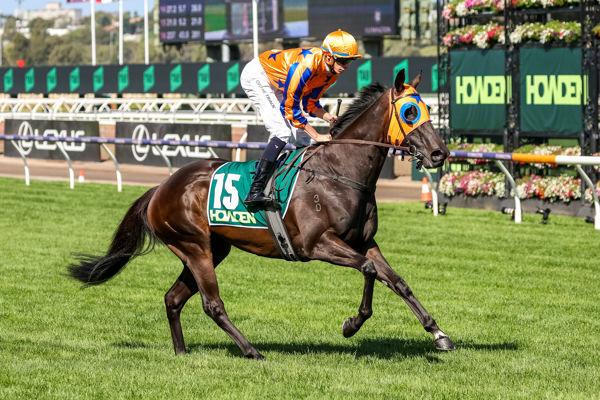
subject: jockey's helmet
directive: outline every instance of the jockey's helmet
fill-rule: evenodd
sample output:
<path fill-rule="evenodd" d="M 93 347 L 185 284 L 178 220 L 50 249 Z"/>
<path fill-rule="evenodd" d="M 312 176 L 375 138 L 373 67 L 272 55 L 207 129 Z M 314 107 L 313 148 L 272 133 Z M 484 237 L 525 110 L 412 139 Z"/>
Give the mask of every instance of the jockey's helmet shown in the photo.
<path fill-rule="evenodd" d="M 358 54 L 358 47 L 356 41 L 352 35 L 340 29 L 327 35 L 322 44 L 321 49 L 331 54 L 336 59 L 353 59 L 362 58 L 362 55 Z"/>

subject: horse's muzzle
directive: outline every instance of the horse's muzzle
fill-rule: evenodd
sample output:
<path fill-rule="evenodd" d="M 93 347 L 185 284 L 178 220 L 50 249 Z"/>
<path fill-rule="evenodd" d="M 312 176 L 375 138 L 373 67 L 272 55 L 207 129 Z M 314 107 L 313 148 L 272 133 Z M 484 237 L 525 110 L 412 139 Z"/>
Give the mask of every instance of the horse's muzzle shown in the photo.
<path fill-rule="evenodd" d="M 418 160 L 418 166 L 422 166 L 426 168 L 436 168 L 442 166 L 445 160 L 450 154 L 448 149 L 430 123 L 426 123 L 407 136 L 403 142 L 403 145 L 409 146 L 411 154 Z"/>
<path fill-rule="evenodd" d="M 426 168 L 436 168 L 442 166 L 444 162 L 449 155 L 449 151 L 445 145 L 441 148 L 435 150 L 430 153 L 429 156 L 424 158 L 423 163 Z M 430 166 L 427 165 L 426 161 L 429 161 Z"/>

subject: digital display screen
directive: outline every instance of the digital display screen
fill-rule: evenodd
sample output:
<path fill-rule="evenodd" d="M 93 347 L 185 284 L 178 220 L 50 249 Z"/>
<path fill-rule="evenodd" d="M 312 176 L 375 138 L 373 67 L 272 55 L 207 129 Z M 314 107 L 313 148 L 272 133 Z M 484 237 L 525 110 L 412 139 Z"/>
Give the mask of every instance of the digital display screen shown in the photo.
<path fill-rule="evenodd" d="M 160 0 L 159 7 L 159 17 L 160 41 L 164 43 L 176 43 L 192 41 L 204 41 L 204 0 L 188 1 L 190 0 Z"/>
<path fill-rule="evenodd" d="M 390 0 L 371 0 L 367 2 L 363 0 L 257 0 L 257 23 L 259 40 L 264 41 L 279 38 L 291 38 L 314 37 L 319 39 L 338 29 L 345 30 L 357 38 L 373 36 L 394 35 L 398 33 L 398 1 Z M 159 14 L 160 40 L 164 43 L 178 43 L 192 41 L 233 41 L 253 39 L 253 0 L 159 0 Z"/>
<path fill-rule="evenodd" d="M 397 34 L 398 29 L 397 24 L 396 10 L 398 2 L 391 0 L 347 0 L 343 1 L 337 0 L 308 0 L 309 35 L 318 38 L 324 37 L 329 33 L 338 29 L 342 29 L 356 37 L 391 35 Z"/>

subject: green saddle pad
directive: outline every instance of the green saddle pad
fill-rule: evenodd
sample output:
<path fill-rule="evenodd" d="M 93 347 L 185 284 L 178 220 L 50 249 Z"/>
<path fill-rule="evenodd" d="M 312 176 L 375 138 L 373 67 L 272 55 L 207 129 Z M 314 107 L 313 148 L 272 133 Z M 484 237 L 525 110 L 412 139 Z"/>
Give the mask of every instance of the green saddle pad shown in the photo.
<path fill-rule="evenodd" d="M 248 209 L 243 202 L 250 188 L 258 160 L 248 162 L 231 162 L 224 164 L 213 173 L 210 185 L 208 207 L 209 224 L 213 225 L 245 227 L 250 228 L 267 228 L 263 210 Z M 282 217 L 285 217 L 296 182 L 299 170 L 295 168 L 290 168 L 276 178 L 276 197 L 281 207 Z M 276 173 L 277 175 L 303 148 L 290 153 Z M 295 167 L 302 161 L 303 155 L 294 162 Z"/>

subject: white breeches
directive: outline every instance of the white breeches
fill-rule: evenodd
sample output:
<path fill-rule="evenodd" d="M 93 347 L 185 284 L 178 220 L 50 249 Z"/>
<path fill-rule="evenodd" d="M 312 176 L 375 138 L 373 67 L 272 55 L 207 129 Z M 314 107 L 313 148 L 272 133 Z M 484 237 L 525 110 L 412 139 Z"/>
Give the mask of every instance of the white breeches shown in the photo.
<path fill-rule="evenodd" d="M 244 67 L 240 77 L 240 83 L 246 94 L 258 111 L 269 134 L 269 140 L 276 137 L 288 143 L 301 147 L 308 146 L 311 142 L 310 136 L 302 129 L 295 128 L 290 121 L 284 118 L 281 112 L 280 106 L 283 99 L 283 91 L 273 86 L 270 82 L 258 59 L 259 58 L 255 58 Z"/>

